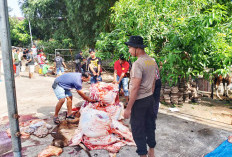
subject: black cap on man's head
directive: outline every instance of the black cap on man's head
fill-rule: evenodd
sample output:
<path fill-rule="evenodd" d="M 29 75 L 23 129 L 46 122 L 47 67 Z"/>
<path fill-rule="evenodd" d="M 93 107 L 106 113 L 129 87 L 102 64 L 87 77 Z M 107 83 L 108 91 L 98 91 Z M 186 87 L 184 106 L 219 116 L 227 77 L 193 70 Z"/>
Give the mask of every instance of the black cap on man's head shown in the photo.
<path fill-rule="evenodd" d="M 143 39 L 141 36 L 130 36 L 130 38 L 128 42 L 125 42 L 126 45 L 129 46 L 136 48 L 141 48 L 143 49 L 147 46 L 145 44 L 144 46 Z"/>

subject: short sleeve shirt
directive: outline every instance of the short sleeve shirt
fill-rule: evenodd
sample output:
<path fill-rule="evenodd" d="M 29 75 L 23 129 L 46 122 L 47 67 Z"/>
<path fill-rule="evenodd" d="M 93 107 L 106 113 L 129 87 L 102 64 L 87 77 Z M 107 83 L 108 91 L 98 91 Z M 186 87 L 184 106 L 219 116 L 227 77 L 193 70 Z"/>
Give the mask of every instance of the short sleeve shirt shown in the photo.
<path fill-rule="evenodd" d="M 32 51 L 35 58 L 36 58 L 37 54 L 37 48 L 31 48 Z"/>
<path fill-rule="evenodd" d="M 19 62 L 19 54 L 15 52 L 14 54 L 14 58 L 16 63 Z"/>
<path fill-rule="evenodd" d="M 57 58 L 56 56 L 54 60 L 56 63 L 56 68 L 63 67 L 62 61 L 63 63 L 63 58 L 59 56 L 57 56 Z"/>
<path fill-rule="evenodd" d="M 155 60 L 150 57 L 146 54 L 140 57 L 133 63 L 130 76 L 132 78 L 140 78 L 141 80 L 140 89 L 139 87 L 138 94 L 136 100 L 144 98 L 149 96 L 153 94 L 152 87 L 154 83 L 156 76 L 156 71 Z M 130 81 L 130 85 L 129 89 L 131 90 L 133 85 L 132 84 Z"/>
<path fill-rule="evenodd" d="M 126 61 L 123 63 L 121 65 L 119 60 L 117 60 L 114 65 L 114 70 L 118 71 L 117 72 L 117 75 L 120 77 L 122 73 L 126 73 L 125 74 L 128 72 L 129 68 L 129 63 Z"/>
<path fill-rule="evenodd" d="M 33 54 L 29 54 L 28 56 L 29 60 L 32 60 L 27 64 L 30 65 L 34 65 L 34 61 L 35 63 L 34 59 L 34 55 Z"/>
<path fill-rule="evenodd" d="M 82 88 L 82 82 L 81 75 L 82 77 L 81 73 L 67 73 L 62 75 L 58 77 L 57 77 L 55 81 L 58 82 L 58 85 L 65 89 L 69 89 L 67 90 L 73 89 L 73 88 L 77 90 L 81 90 Z"/>
<path fill-rule="evenodd" d="M 92 66 L 95 72 L 97 73 L 98 71 L 98 65 L 101 65 L 101 59 L 97 57 L 95 59 L 89 58 L 87 62 L 88 67 Z M 92 75 L 92 72 L 89 68 L 89 70 Z"/>

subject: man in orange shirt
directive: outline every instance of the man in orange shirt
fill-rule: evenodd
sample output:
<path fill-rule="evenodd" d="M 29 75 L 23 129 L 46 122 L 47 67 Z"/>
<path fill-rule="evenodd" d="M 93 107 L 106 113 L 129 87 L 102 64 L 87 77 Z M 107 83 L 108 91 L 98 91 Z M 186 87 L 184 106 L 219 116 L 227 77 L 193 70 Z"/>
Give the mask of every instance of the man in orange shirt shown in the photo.
<path fill-rule="evenodd" d="M 128 75 L 126 75 L 129 69 L 129 64 L 126 60 L 123 54 L 120 54 L 119 58 L 120 59 L 116 61 L 114 65 L 114 79 L 113 83 L 115 83 L 119 84 L 119 89 L 120 91 L 122 85 L 123 87 L 123 89 L 124 95 L 126 99 L 126 104 L 127 106 L 129 94 L 128 87 L 129 78 L 126 76 Z"/>

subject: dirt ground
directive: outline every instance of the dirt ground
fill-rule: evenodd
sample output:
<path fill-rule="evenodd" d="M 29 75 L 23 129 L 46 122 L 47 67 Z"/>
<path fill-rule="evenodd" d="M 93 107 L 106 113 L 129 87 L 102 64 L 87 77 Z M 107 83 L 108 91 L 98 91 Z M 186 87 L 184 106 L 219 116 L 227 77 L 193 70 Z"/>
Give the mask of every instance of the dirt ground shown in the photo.
<path fill-rule="evenodd" d="M 171 115 L 175 115 L 178 117 L 182 117 L 189 118 L 187 117 L 194 119 L 194 121 L 205 124 L 214 126 L 215 127 L 221 128 L 232 131 L 232 108 L 231 110 L 232 105 L 232 101 L 230 101 L 212 100 L 211 98 L 203 97 L 201 102 L 197 104 L 195 103 L 184 103 L 183 105 L 175 106 L 179 111 L 175 112 L 176 113 L 171 112 L 170 108 L 172 108 L 171 106 L 167 106 L 162 104 L 160 106 L 160 112 L 163 113 L 167 113 Z"/>
<path fill-rule="evenodd" d="M 194 103 L 188 102 L 190 103 L 185 103 L 182 105 L 168 106 L 164 104 L 160 103 L 160 106 L 159 111 L 162 113 L 173 115 L 180 117 L 192 119 L 192 121 L 199 122 L 199 123 L 211 125 L 215 127 L 221 128 L 232 131 L 232 100 L 231 98 L 226 100 L 220 100 L 216 98 L 212 99 L 208 97 L 202 97 L 202 99 L 200 103 Z M 112 79 L 113 74 L 111 73 L 106 73 L 103 75 L 103 79 L 108 82 L 111 82 L 113 78 Z M 172 112 L 170 108 L 176 108 L 180 111 Z M 122 96 L 121 101 L 125 101 Z"/>
<path fill-rule="evenodd" d="M 232 134 L 232 124 L 231 126 L 232 115 L 231 102 L 212 100 L 208 98 L 203 98 L 203 101 L 199 104 L 185 104 L 182 106 L 176 106 L 180 110 L 176 112 L 169 111 L 171 107 L 160 104 L 159 114 L 157 124 L 157 141 L 159 141 L 156 153 L 159 156 L 168 157 L 166 156 L 175 157 L 190 156 L 195 157 L 200 155 L 198 154 L 208 153 L 217 147 L 227 136 Z M 52 124 L 51 119 L 54 113 L 54 108 L 57 102 L 56 98 L 51 87 L 55 77 L 53 76 L 46 77 L 35 74 L 35 79 L 28 79 L 28 72 L 22 72 L 21 77 L 15 79 L 18 110 L 20 115 L 32 115 L 39 118 L 48 119 L 49 124 Z M 24 141 L 23 144 L 24 152 L 25 156 L 35 156 L 51 142 L 52 138 L 49 136 L 44 139 L 32 138 L 28 141 Z M 0 84 L 0 108 L 1 106 L 0 115 L 0 132 L 4 131 L 5 128 L 1 126 L 7 122 L 7 104 L 6 99 L 4 79 Z M 137 156 L 135 152 L 136 148 L 127 146 L 122 148 L 117 156 L 121 157 L 128 156 Z M 73 106 L 78 106 L 82 101 L 78 94 L 73 91 L 74 95 Z M 71 154 L 75 149 L 71 147 L 66 147 L 62 156 L 72 156 Z M 104 154 L 109 154 L 102 150 L 97 151 L 91 151 L 92 156 L 109 156 Z M 107 82 L 111 82 L 113 78 L 111 74 L 105 73 L 103 76 L 103 81 Z M 88 93 L 89 83 L 84 83 L 83 88 L 84 92 Z M 0 152 L 5 154 L 12 148 L 9 145 L 7 148 Z M 77 156 L 86 156 L 85 152 L 81 150 Z M 66 105 L 63 105 L 61 112 L 66 110 Z M 189 145 L 193 146 L 195 153 L 191 151 Z M 177 139 L 182 143 L 179 145 L 175 144 Z M 180 124 L 182 130 L 177 131 Z M 165 150 L 165 146 L 169 148 L 169 151 Z M 125 99 L 121 98 L 122 102 Z M 36 146 L 41 145 L 41 148 Z M 36 152 L 30 152 L 34 150 Z M 200 123 L 205 125 L 198 124 Z"/>

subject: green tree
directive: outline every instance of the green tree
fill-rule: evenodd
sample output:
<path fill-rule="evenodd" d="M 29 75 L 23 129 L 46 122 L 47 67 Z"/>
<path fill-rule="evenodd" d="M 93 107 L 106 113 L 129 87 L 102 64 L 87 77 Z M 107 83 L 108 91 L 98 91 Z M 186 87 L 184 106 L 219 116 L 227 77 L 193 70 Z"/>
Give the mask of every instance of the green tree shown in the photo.
<path fill-rule="evenodd" d="M 100 1 L 96 0 L 74 1 L 66 0 L 39 0 L 35 1 L 31 0 L 24 0 L 21 6 L 24 13 L 31 21 L 33 34 L 37 36 L 38 39 L 45 40 L 54 39 L 60 41 L 67 39 L 71 39 L 72 44 L 75 48 L 94 47 L 96 40 L 101 32 L 110 31 L 112 26 L 111 25 L 109 17 L 111 13 L 109 9 L 113 6 L 116 0 L 104 0 Z"/>
<path fill-rule="evenodd" d="M 29 33 L 28 22 L 27 20 L 23 20 L 21 21 L 14 17 L 10 17 L 9 20 L 10 26 L 11 42 L 13 46 L 19 46 L 24 47 L 29 45 L 30 43 L 30 37 Z"/>
<path fill-rule="evenodd" d="M 156 58 L 157 62 L 161 61 L 165 63 L 161 72 L 163 76 L 163 81 L 170 81 L 177 82 L 178 78 L 182 77 L 186 78 L 190 76 L 194 77 L 201 74 L 208 78 L 210 74 L 205 70 L 208 68 L 213 68 L 215 72 L 225 74 L 231 64 L 231 27 L 232 22 L 231 17 L 231 3 L 229 0 L 220 2 L 213 0 L 209 1 L 203 0 L 191 1 L 193 0 L 171 0 L 167 1 L 163 0 L 159 1 L 145 0 L 121 0 L 115 4 L 112 8 L 113 13 L 111 17 L 112 22 L 115 26 L 114 30 L 109 33 L 104 32 L 100 35 L 101 39 L 97 41 L 97 46 L 102 54 L 102 56 L 110 56 L 116 59 L 119 53 L 124 53 L 128 55 L 128 49 L 123 43 L 128 40 L 130 35 L 138 35 L 143 36 L 148 47 L 144 50 L 152 57 Z M 226 57 L 226 62 L 222 59 Z"/>

